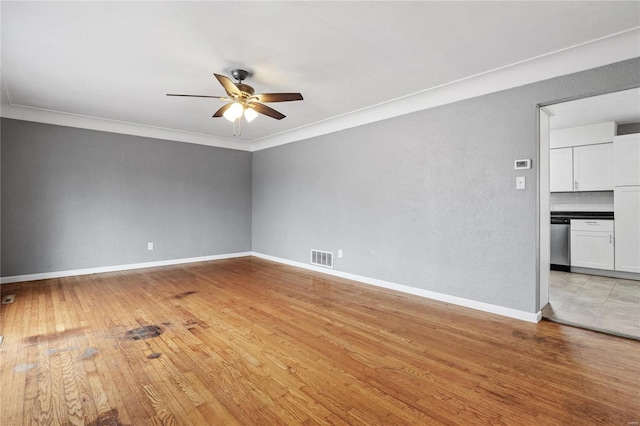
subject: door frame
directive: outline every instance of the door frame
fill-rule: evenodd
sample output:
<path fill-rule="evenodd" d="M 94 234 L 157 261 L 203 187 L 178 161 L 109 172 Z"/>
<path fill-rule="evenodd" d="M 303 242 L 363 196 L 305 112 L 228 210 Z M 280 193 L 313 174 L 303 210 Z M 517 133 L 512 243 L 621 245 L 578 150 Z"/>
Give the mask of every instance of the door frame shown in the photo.
<path fill-rule="evenodd" d="M 536 310 L 539 314 L 549 301 L 550 252 L 550 196 L 549 187 L 550 167 L 549 163 L 550 135 L 549 119 L 552 115 L 545 107 L 576 100 L 594 97 L 639 88 L 639 84 L 632 84 L 612 90 L 607 90 L 536 104 L 536 117 L 538 133 L 538 149 L 537 156 L 538 164 L 537 169 L 538 173 L 537 186 L 537 233 L 536 280 L 537 284 L 536 295 Z"/>
<path fill-rule="evenodd" d="M 538 290 L 536 296 L 536 309 L 539 313 L 549 302 L 550 251 L 550 172 L 550 113 L 542 106 L 538 105 L 537 108 L 539 150 L 538 151 L 538 176 L 537 195 L 538 237 L 537 276 Z"/>

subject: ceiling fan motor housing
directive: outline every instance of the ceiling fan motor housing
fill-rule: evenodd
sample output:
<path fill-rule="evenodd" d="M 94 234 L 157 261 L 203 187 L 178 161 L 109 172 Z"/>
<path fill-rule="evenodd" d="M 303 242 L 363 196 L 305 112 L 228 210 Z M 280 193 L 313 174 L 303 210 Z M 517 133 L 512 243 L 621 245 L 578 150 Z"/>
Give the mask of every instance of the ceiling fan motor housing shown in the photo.
<path fill-rule="evenodd" d="M 251 86 L 242 83 L 242 81 L 246 79 L 249 75 L 248 71 L 241 69 L 233 69 L 231 72 L 232 76 L 239 82 L 235 83 L 236 87 L 240 90 L 241 94 L 241 98 L 247 98 L 253 95 L 255 91 Z"/>
<path fill-rule="evenodd" d="M 248 85 L 240 83 L 236 83 L 236 85 L 238 88 L 243 94 L 244 96 L 245 92 L 248 96 L 245 97 L 249 97 L 253 95 L 254 93 L 254 88 Z"/>

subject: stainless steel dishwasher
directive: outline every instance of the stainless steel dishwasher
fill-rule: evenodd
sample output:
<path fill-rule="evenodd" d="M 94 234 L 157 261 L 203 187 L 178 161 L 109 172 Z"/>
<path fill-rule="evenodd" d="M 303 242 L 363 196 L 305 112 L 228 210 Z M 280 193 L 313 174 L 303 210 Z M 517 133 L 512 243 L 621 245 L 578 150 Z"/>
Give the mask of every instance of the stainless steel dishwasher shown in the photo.
<path fill-rule="evenodd" d="M 550 269 L 557 270 L 569 271 L 570 267 L 570 218 L 565 216 L 553 217 L 552 215 L 551 220 L 550 243 L 551 241 L 550 254 Z"/>

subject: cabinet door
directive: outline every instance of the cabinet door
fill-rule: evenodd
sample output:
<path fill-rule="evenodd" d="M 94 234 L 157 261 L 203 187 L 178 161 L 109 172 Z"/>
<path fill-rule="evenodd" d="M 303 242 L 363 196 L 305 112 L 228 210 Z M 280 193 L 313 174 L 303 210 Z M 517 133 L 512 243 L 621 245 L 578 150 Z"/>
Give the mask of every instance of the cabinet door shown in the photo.
<path fill-rule="evenodd" d="M 574 147 L 573 154 L 574 191 L 592 191 L 613 190 L 613 143 Z"/>
<path fill-rule="evenodd" d="M 614 270 L 614 257 L 613 232 L 574 231 L 571 231 L 571 266 L 582 267 L 605 270 Z"/>
<path fill-rule="evenodd" d="M 640 186 L 630 186 L 628 187 L 617 187 L 614 191 L 615 237 L 615 269 L 621 271 L 640 273 Z"/>
<path fill-rule="evenodd" d="M 573 148 L 563 148 L 561 149 L 554 149 L 550 150 L 550 192 L 569 192 L 573 191 Z"/>
<path fill-rule="evenodd" d="M 614 163 L 615 167 L 614 176 L 614 186 L 629 186 L 640 185 L 640 134 L 633 134 L 631 135 L 620 136 L 614 138 Z"/>

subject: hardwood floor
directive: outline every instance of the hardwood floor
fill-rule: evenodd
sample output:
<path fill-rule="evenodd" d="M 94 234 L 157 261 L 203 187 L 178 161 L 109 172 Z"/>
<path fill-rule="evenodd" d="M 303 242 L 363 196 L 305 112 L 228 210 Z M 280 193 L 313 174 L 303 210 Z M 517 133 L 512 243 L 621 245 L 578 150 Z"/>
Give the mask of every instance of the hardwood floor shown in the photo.
<path fill-rule="evenodd" d="M 0 425 L 30 424 L 142 425 L 151 424 L 218 425 L 327 424 L 406 425 L 429 424 L 522 424 L 567 425 L 604 424 L 637 425 L 640 420 L 640 342 L 547 322 L 530 324 L 248 257 L 187 265 L 2 285 L 2 295 L 16 293 L 15 303 L 1 306 L 1 333 L 5 338 L 0 349 Z"/>

